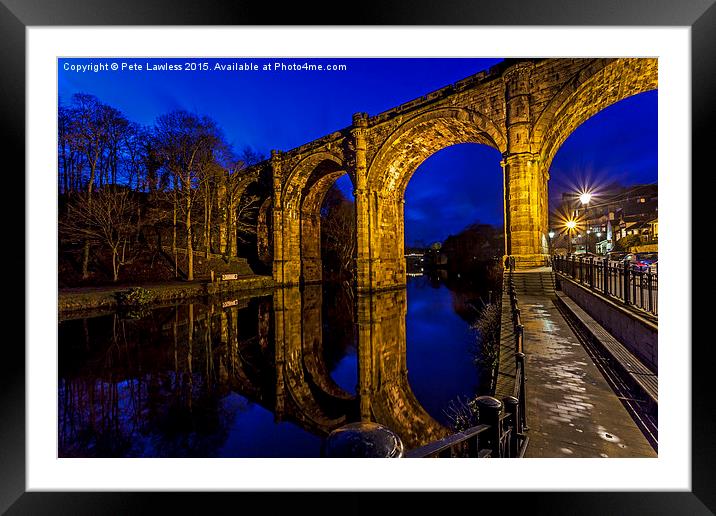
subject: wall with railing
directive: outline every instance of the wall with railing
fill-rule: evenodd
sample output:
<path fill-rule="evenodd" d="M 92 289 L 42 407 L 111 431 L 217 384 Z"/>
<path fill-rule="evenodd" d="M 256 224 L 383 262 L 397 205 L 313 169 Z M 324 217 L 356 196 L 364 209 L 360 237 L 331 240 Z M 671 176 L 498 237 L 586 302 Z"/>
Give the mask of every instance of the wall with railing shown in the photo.
<path fill-rule="evenodd" d="M 555 256 L 552 261 L 554 271 L 570 278 L 589 288 L 597 291 L 611 299 L 656 317 L 658 316 L 658 274 L 649 267 L 640 267 L 624 262 L 610 261 L 606 258 L 573 256 Z"/>

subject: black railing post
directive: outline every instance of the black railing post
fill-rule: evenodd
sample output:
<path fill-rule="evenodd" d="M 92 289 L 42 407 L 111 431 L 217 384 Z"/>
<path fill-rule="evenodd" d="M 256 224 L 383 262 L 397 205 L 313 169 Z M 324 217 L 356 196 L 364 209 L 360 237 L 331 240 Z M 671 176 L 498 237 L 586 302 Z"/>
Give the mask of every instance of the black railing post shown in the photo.
<path fill-rule="evenodd" d="M 650 269 L 647 273 L 647 284 L 648 306 L 648 310 L 650 313 L 654 313 L 653 301 L 652 292 L 653 294 L 652 279 L 652 274 Z"/>
<path fill-rule="evenodd" d="M 630 304 L 630 294 L 629 290 L 630 284 L 630 268 L 629 264 L 626 260 L 624 263 L 623 280 L 623 300 L 626 305 Z"/>
<path fill-rule="evenodd" d="M 475 401 L 478 408 L 478 415 L 479 423 L 489 425 L 490 429 L 488 432 L 492 447 L 492 458 L 501 458 L 501 441 L 502 431 L 500 418 L 502 410 L 502 402 L 494 397 L 488 396 L 479 396 Z"/>
<path fill-rule="evenodd" d="M 502 399 L 505 410 L 505 413 L 509 415 L 509 419 L 511 427 L 511 436 L 508 457 L 516 457 L 519 449 L 519 433 L 521 433 L 519 418 L 519 400 L 513 396 L 507 396 Z"/>
<path fill-rule="evenodd" d="M 609 269 L 608 258 L 604 256 L 603 261 L 603 290 L 606 295 L 609 295 Z"/>
<path fill-rule="evenodd" d="M 525 353 L 521 351 L 515 354 L 516 359 L 517 373 L 519 377 L 520 386 L 518 395 L 519 407 L 520 426 L 522 431 L 527 430 L 526 409 L 525 382 Z"/>
<path fill-rule="evenodd" d="M 515 324 L 515 350 L 517 354 L 523 352 L 524 329 L 523 325 L 518 323 L 519 324 Z"/>

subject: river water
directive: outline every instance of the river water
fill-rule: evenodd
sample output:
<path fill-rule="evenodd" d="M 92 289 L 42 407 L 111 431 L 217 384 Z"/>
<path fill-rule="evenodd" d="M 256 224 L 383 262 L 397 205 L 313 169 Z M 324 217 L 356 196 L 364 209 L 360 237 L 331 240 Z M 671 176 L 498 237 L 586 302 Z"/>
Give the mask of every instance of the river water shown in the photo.
<path fill-rule="evenodd" d="M 323 439 L 332 430 L 353 421 L 372 420 L 388 426 L 399 434 L 408 449 L 450 434 L 449 406 L 457 399 L 486 393 L 490 383 L 474 364 L 478 335 L 472 326 L 494 286 L 484 281 L 476 287 L 445 278 L 421 276 L 408 278 L 408 288 L 360 297 L 347 288 L 331 284 L 276 290 L 271 294 L 249 298 L 202 299 L 141 311 L 62 320 L 58 329 L 59 371 L 58 393 L 59 457 L 320 457 Z"/>

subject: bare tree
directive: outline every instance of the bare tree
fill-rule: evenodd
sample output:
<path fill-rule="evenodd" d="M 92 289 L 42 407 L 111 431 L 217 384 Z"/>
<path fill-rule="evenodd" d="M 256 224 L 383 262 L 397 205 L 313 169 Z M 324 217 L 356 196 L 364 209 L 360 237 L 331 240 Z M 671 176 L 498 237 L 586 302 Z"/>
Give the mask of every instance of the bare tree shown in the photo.
<path fill-rule="evenodd" d="M 106 187 L 95 192 L 92 201 L 88 201 L 89 193 L 80 193 L 69 203 L 67 216 L 60 223 L 60 229 L 68 238 L 81 238 L 86 241 L 105 246 L 112 254 L 113 281 L 117 282 L 120 267 L 126 264 L 130 259 L 130 246 L 137 231 L 136 219 L 138 212 L 138 206 L 129 190 L 119 187 Z"/>
<path fill-rule="evenodd" d="M 354 259 L 356 251 L 356 220 L 355 203 L 346 198 L 334 184 L 329 191 L 321 211 L 321 228 L 323 244 L 326 251 L 334 256 L 338 266 L 338 274 L 351 279 L 354 274 Z"/>
<path fill-rule="evenodd" d="M 219 189 L 223 180 L 224 172 L 224 168 L 215 161 L 206 162 L 204 169 L 202 170 L 199 185 L 199 192 L 203 207 L 203 237 L 205 253 L 205 258 L 208 259 L 212 249 L 212 235 L 215 225 L 214 206 L 218 204 Z"/>
<path fill-rule="evenodd" d="M 214 154 L 223 144 L 223 136 L 215 122 L 207 117 L 203 117 L 184 111 L 175 111 L 158 117 L 155 127 L 159 152 L 164 165 L 179 183 L 175 185 L 176 202 L 174 207 L 181 209 L 183 213 L 186 232 L 187 278 L 190 281 L 194 279 L 193 263 L 193 237 L 192 214 L 196 186 L 208 162 L 214 160 Z"/>
<path fill-rule="evenodd" d="M 106 138 L 105 155 L 106 167 L 105 174 L 106 182 L 116 186 L 117 182 L 119 169 L 124 157 L 123 154 L 129 134 L 132 128 L 129 122 L 120 111 L 110 106 L 103 106 L 103 117 L 105 126 Z"/>
<path fill-rule="evenodd" d="M 238 243 L 245 244 L 250 241 L 250 237 L 256 235 L 257 231 L 257 220 L 258 214 L 261 204 L 261 199 L 258 195 L 252 194 L 246 194 L 241 197 L 235 206 L 236 220 L 235 232 Z"/>
<path fill-rule="evenodd" d="M 84 163 L 84 156 L 78 147 L 75 137 L 73 123 L 75 112 L 73 109 L 60 103 L 58 109 L 58 155 L 59 191 L 67 195 L 82 190 L 81 180 Z"/>
<path fill-rule="evenodd" d="M 248 169 L 244 160 L 233 161 L 231 166 L 225 168 L 224 180 L 222 187 L 224 203 L 222 207 L 226 221 L 226 242 L 224 250 L 225 256 L 230 256 L 239 242 L 245 243 L 249 235 L 256 233 L 255 221 L 261 201 L 257 195 L 246 195 L 248 185 L 256 181 L 258 172 Z"/>
<path fill-rule="evenodd" d="M 91 203 L 96 179 L 97 169 L 104 152 L 107 140 L 107 133 L 106 106 L 100 102 L 98 98 L 92 95 L 78 93 L 72 96 L 72 117 L 69 131 L 73 146 L 84 155 L 87 164 L 89 168 L 89 176 L 86 186 L 85 202 Z M 85 241 L 83 249 L 82 270 L 82 276 L 85 280 L 89 275 L 88 270 L 90 247 L 90 241 Z"/>

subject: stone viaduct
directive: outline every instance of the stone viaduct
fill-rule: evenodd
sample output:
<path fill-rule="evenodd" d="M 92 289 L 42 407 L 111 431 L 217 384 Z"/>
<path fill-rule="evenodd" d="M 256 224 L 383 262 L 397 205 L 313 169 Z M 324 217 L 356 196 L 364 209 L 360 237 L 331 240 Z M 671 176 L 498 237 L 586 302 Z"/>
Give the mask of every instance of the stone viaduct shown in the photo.
<path fill-rule="evenodd" d="M 501 152 L 504 188 L 505 253 L 516 257 L 517 268 L 542 265 L 548 253 L 548 210 L 547 187 L 551 162 L 561 145 L 578 126 L 599 111 L 627 97 L 658 88 L 658 59 L 648 58 L 583 58 L 575 59 L 509 59 L 493 67 L 377 115 L 356 112 L 350 126 L 286 152 L 272 151 L 271 159 L 257 166 L 271 175 L 273 194 L 262 208 L 259 247 L 273 246 L 273 276 L 278 285 L 291 285 L 321 281 L 320 206 L 329 187 L 341 175 L 348 174 L 354 187 L 357 235 L 356 279 L 358 291 L 367 292 L 399 287 L 405 285 L 404 230 L 404 193 L 414 171 L 429 156 L 450 145 L 472 142 L 490 146 Z"/>

